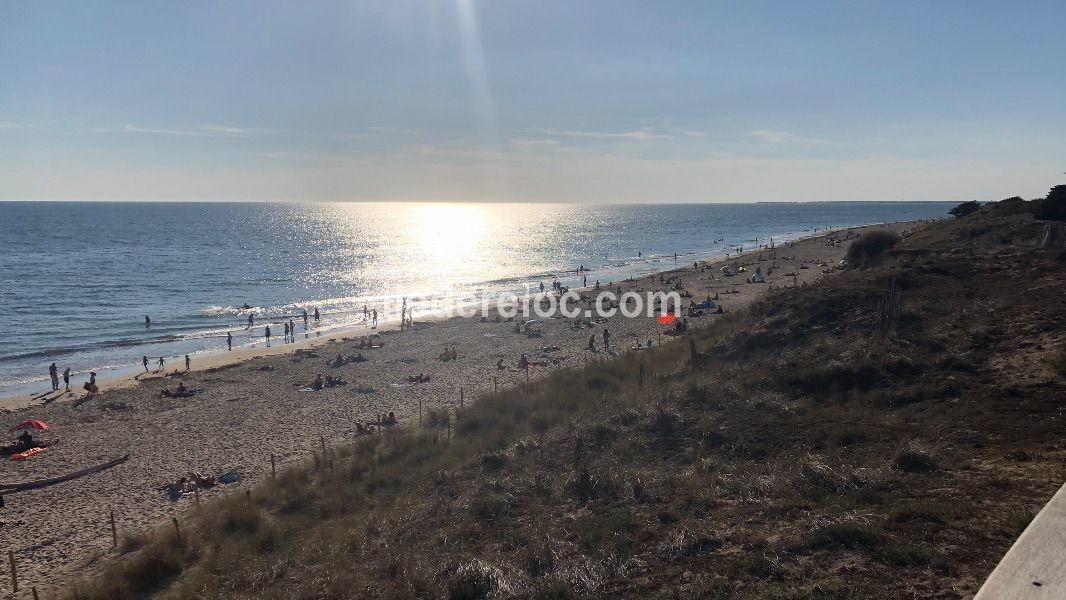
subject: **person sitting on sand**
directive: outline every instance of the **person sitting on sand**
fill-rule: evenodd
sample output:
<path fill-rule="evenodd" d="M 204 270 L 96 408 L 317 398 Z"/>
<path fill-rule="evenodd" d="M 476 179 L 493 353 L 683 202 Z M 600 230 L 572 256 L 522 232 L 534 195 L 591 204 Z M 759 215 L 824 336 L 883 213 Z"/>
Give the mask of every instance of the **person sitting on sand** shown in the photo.
<path fill-rule="evenodd" d="M 383 419 L 382 424 L 386 426 L 394 426 L 397 424 L 397 420 L 394 414 L 394 412 L 390 411 L 385 419 Z"/>
<path fill-rule="evenodd" d="M 18 452 L 22 452 L 28 450 L 37 446 L 28 430 L 23 430 L 16 440 L 16 447 Z"/>
<path fill-rule="evenodd" d="M 96 383 L 96 372 L 90 372 L 90 380 L 83 385 L 83 389 L 86 390 L 89 397 L 98 393 L 99 389 Z"/>
<path fill-rule="evenodd" d="M 310 388 L 315 391 L 320 391 L 323 387 L 324 384 L 323 380 L 323 376 L 320 372 L 311 383 Z"/>
<path fill-rule="evenodd" d="M 451 360 L 451 354 L 447 347 L 446 347 L 442 353 L 438 355 L 438 359 L 442 361 L 442 362 L 446 362 Z"/>

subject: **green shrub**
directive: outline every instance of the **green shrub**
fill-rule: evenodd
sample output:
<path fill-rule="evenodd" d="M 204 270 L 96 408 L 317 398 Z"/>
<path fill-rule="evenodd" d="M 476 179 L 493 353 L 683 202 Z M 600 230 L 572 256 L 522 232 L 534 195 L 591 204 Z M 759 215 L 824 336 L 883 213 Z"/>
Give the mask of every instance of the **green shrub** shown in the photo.
<path fill-rule="evenodd" d="M 847 262 L 849 267 L 855 268 L 868 266 L 879 261 L 883 254 L 898 243 L 899 239 L 897 234 L 890 231 L 879 230 L 866 233 L 852 243 L 847 252 Z"/>
<path fill-rule="evenodd" d="M 1037 203 L 1036 207 L 1035 216 L 1040 219 L 1062 221 L 1066 221 L 1066 185 L 1057 185 L 1051 189 L 1046 197 Z"/>
<path fill-rule="evenodd" d="M 967 201 L 969 202 L 964 202 L 957 205 L 948 211 L 948 214 L 961 218 L 979 210 L 980 205 L 977 201 Z"/>

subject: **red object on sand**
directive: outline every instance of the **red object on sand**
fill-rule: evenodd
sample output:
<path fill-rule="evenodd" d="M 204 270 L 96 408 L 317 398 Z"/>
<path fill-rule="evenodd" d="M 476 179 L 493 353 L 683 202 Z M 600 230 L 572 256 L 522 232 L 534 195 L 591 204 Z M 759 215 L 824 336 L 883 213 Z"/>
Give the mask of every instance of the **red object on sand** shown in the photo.
<path fill-rule="evenodd" d="M 35 419 L 31 419 L 20 423 L 13 427 L 13 430 L 25 430 L 29 429 L 44 430 L 50 429 L 50 425 L 46 422 Z"/>
<path fill-rule="evenodd" d="M 661 324 L 667 325 L 672 323 L 676 320 L 676 316 L 672 314 L 664 314 L 656 318 L 657 322 Z"/>
<path fill-rule="evenodd" d="M 42 447 L 37 447 L 29 449 L 23 452 L 17 453 L 11 455 L 11 460 L 22 460 L 27 458 L 44 452 L 46 449 Z"/>

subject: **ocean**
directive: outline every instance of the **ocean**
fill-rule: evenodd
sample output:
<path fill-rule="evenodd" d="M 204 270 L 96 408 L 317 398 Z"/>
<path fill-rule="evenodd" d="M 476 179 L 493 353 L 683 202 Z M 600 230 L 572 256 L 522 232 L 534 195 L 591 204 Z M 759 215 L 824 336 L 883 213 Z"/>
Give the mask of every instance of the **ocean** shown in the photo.
<path fill-rule="evenodd" d="M 614 281 L 725 254 L 733 247 L 751 248 L 815 234 L 817 230 L 891 221 L 942 218 L 954 202 L 864 202 L 594 206 L 509 204 L 0 202 L 0 298 L 8 316 L 0 341 L 0 397 L 48 391 L 48 365 L 55 360 L 60 371 L 69 366 L 79 387 L 92 369 L 102 378 L 136 372 L 142 357 L 167 357 L 168 367 L 179 367 L 181 355 L 224 352 L 226 332 L 232 333 L 234 348 L 263 344 L 263 326 L 272 322 L 275 343 L 282 340 L 282 318 L 297 321 L 297 339 L 345 330 L 364 330 L 363 305 L 382 310 L 381 323 L 397 322 L 401 296 L 407 298 L 416 320 L 440 315 L 459 302 L 526 291 L 527 287 L 558 280 L 568 286 Z M 321 320 L 304 329 L 301 310 L 321 312 Z M 248 313 L 255 313 L 255 327 L 246 329 Z"/>

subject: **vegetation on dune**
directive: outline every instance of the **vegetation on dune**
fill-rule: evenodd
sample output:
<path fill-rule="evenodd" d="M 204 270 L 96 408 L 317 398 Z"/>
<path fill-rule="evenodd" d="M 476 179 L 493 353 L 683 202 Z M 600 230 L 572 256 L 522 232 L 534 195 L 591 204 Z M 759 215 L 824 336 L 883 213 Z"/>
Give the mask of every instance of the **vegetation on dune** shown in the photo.
<path fill-rule="evenodd" d="M 880 241 L 876 268 L 847 270 L 814 286 L 778 290 L 743 313 L 730 314 L 690 333 L 700 358 L 692 361 L 687 339 L 546 378 L 459 406 L 431 407 L 422 426 L 393 431 L 328 450 L 251 492 L 203 505 L 176 535 L 172 526 L 126 543 L 102 576 L 70 590 L 70 599 L 135 598 L 518 598 L 561 599 L 585 597 L 822 598 L 964 597 L 971 594 L 1057 486 L 1047 482 L 1047 469 L 1065 458 L 1057 416 L 1066 382 L 1050 368 L 1043 377 L 1025 365 L 1066 365 L 1063 340 L 1053 338 L 1066 322 L 1061 304 L 1042 300 L 1063 292 L 1066 266 L 1034 245 L 1033 213 L 992 208 L 969 217 L 933 223 L 887 247 Z M 879 332 L 879 309 L 890 292 L 902 299 L 894 329 Z M 643 387 L 637 381 L 641 363 L 647 372 Z"/>
<path fill-rule="evenodd" d="M 1066 185 L 1057 185 L 1051 189 L 1045 199 L 1038 201 L 1035 214 L 1040 219 L 1060 221 L 1066 221 Z"/>
<path fill-rule="evenodd" d="M 846 255 L 848 265 L 852 267 L 865 267 L 875 265 L 888 250 L 894 247 L 899 242 L 899 236 L 892 231 L 876 230 L 865 233 L 852 243 Z"/>
<path fill-rule="evenodd" d="M 969 201 L 967 202 L 963 202 L 957 205 L 948 211 L 948 214 L 960 218 L 971 214 L 977 211 L 980 207 L 980 203 L 976 201 Z"/>

